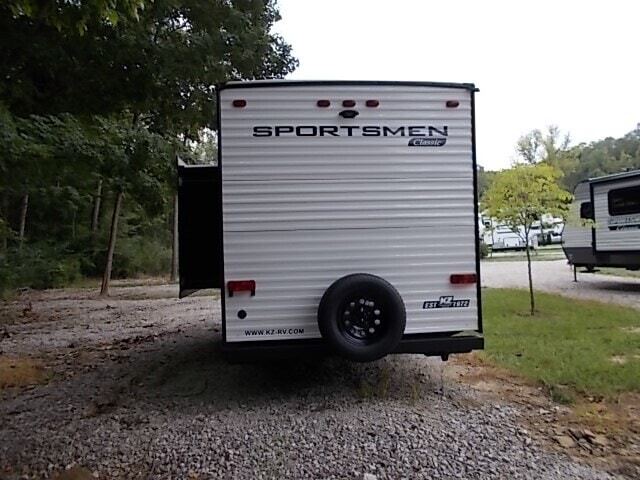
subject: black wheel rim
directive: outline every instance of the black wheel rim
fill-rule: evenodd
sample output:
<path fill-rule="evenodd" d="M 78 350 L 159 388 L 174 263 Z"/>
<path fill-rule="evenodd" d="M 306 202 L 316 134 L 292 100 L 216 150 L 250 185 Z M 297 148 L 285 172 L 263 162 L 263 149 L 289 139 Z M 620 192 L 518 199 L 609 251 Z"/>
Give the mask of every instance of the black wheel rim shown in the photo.
<path fill-rule="evenodd" d="M 353 343 L 365 345 L 374 343 L 384 336 L 388 325 L 388 320 L 385 316 L 385 309 L 382 303 L 369 295 L 364 294 L 362 295 L 354 295 L 341 304 L 341 308 L 338 313 L 338 325 L 340 330 L 347 339 Z"/>

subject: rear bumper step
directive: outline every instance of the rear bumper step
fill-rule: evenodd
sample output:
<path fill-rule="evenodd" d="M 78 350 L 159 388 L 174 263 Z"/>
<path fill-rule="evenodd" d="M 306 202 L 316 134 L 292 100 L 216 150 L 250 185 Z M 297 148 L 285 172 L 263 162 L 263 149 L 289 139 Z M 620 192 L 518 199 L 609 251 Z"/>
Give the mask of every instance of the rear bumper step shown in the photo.
<path fill-rule="evenodd" d="M 230 361 L 246 361 L 270 359 L 282 359 L 299 357 L 320 356 L 329 355 L 331 351 L 323 340 L 318 339 L 310 340 L 294 340 L 243 342 L 223 342 L 222 351 L 225 358 Z M 420 335 L 405 335 L 398 346 L 392 353 L 396 354 L 403 353 L 410 353 L 423 354 L 429 356 L 446 356 L 457 353 L 466 353 L 484 348 L 484 338 L 481 334 L 467 335 L 438 334 L 434 335 L 418 334 Z"/>

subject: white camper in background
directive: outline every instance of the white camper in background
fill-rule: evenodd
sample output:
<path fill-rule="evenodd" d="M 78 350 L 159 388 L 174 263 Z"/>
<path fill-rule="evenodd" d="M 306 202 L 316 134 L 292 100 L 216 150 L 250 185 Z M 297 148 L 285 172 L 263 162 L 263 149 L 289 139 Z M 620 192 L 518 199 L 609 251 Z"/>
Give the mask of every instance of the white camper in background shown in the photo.
<path fill-rule="evenodd" d="M 390 353 L 421 353 L 441 356 L 483 348 L 481 317 L 474 120 L 474 85 L 468 84 L 390 82 L 329 82 L 257 81 L 228 83 L 218 87 L 219 158 L 217 167 L 180 167 L 180 284 L 182 297 L 199 288 L 221 288 L 223 351 L 232 358 L 296 355 L 330 351 L 356 361 L 374 360 Z"/>
<path fill-rule="evenodd" d="M 486 245 L 490 246 L 492 251 L 511 250 L 525 250 L 527 243 L 524 239 L 524 227 L 519 227 L 516 231 L 507 225 L 501 224 L 497 224 L 494 220 L 487 217 L 483 217 L 483 227 L 481 230 L 483 237 L 483 241 Z M 540 228 L 538 224 L 538 228 L 532 228 L 528 236 L 528 244 L 530 248 L 535 249 L 538 247 L 538 237 L 540 232 Z"/>
<path fill-rule="evenodd" d="M 592 270 L 598 267 L 618 267 L 633 270 L 640 269 L 640 170 L 593 178 L 582 182 L 575 187 L 571 216 L 580 218 L 582 223 L 570 222 L 565 226 L 562 236 L 563 249 L 567 258 L 571 264 Z"/>

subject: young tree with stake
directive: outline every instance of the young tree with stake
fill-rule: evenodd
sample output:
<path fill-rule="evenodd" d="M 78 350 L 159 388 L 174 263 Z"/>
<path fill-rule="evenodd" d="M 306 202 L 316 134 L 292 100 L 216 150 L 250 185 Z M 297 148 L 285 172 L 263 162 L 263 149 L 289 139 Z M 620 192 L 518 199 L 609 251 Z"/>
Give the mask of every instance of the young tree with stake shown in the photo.
<path fill-rule="evenodd" d="M 558 181 L 562 175 L 560 171 L 546 163 L 532 164 L 521 164 L 498 173 L 484 197 L 483 207 L 490 216 L 507 225 L 522 238 L 526 246 L 526 250 L 530 298 L 530 314 L 535 315 L 535 303 L 532 278 L 530 248 L 530 235 L 534 223 L 540 220 L 544 214 L 550 214 L 554 216 L 564 216 L 568 211 L 568 207 L 573 196 L 559 186 Z"/>

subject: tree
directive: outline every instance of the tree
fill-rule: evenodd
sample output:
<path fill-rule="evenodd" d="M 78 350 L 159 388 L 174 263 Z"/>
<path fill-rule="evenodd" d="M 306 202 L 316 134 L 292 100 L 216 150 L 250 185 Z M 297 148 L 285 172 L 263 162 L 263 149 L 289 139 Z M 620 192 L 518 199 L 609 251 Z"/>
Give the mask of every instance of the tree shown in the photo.
<path fill-rule="evenodd" d="M 215 83 L 233 80 L 283 77 L 298 65 L 289 45 L 271 29 L 279 17 L 275 0 L 52 0 L 8 0 L 0 3 L 0 206 L 0 247 L 6 261 L 15 262 L 33 257 L 42 258 L 41 271 L 54 271 L 63 259 L 75 257 L 74 269 L 92 277 L 102 273 L 107 292 L 112 265 L 115 276 L 139 272 L 142 261 L 151 266 L 154 258 L 166 259 L 153 264 L 153 274 L 168 271 L 167 247 L 174 222 L 168 222 L 175 192 L 174 157 L 186 153 L 196 163 L 210 158 L 216 149 L 210 134 L 216 130 Z M 10 279 L 22 282 L 30 276 L 16 273 Z M 20 256 L 16 255 L 20 243 L 24 245 Z"/>
<path fill-rule="evenodd" d="M 101 296 L 108 296 L 112 272 L 113 262 L 120 218 L 120 213 L 125 195 L 131 196 L 151 217 L 165 212 L 170 190 L 168 179 L 172 178 L 173 165 L 167 161 L 175 149 L 175 144 L 167 141 L 165 137 L 154 133 L 140 123 L 130 123 L 122 121 L 102 120 L 98 137 L 103 143 L 101 177 L 108 179 L 108 187 L 114 192 L 115 198 L 111 219 L 109 239 L 101 290 Z"/>
<path fill-rule="evenodd" d="M 530 312 L 533 316 L 535 312 L 535 303 L 531 268 L 530 243 L 530 234 L 534 223 L 540 221 L 544 214 L 550 214 L 556 216 L 562 216 L 568 212 L 568 207 L 572 198 L 571 194 L 560 187 L 558 182 L 562 175 L 560 171 L 552 166 L 545 163 L 533 164 L 521 164 L 497 173 L 483 200 L 483 206 L 490 216 L 507 225 L 522 238 L 526 246 L 527 263 L 530 297 Z"/>
<path fill-rule="evenodd" d="M 195 139 L 205 126 L 215 130 L 215 84 L 234 79 L 279 78 L 291 72 L 298 65 L 291 53 L 291 47 L 279 36 L 272 32 L 272 25 L 280 18 L 274 0 L 247 0 L 236 2 L 221 0 L 155 0 L 151 2 L 90 0 L 43 2 L 65 4 L 64 8 L 47 10 L 46 14 L 22 14 L 15 6 L 37 3 L 25 0 L 13 0 L 0 6 L 0 100 L 17 116 L 61 114 L 117 116 L 127 112 L 156 132 L 186 135 Z M 121 16 L 129 19 L 135 10 L 137 20 L 118 22 L 108 21 L 98 7 L 104 4 L 122 8 Z M 82 32 L 56 27 L 57 23 L 73 23 L 78 9 L 95 12 L 84 18 Z"/>
<path fill-rule="evenodd" d="M 570 135 L 567 133 L 563 134 L 557 125 L 549 125 L 544 133 L 539 129 L 535 129 L 524 135 L 519 139 L 516 145 L 516 150 L 519 157 L 524 163 L 533 164 L 540 162 L 545 162 L 560 169 L 571 142 Z"/>
<path fill-rule="evenodd" d="M 63 0 L 36 1 L 30 0 L 6 0 L 6 5 L 15 18 L 24 17 L 42 22 L 42 23 L 53 27 L 62 32 L 75 32 L 82 34 L 86 31 L 87 25 L 92 18 L 113 25 L 129 20 L 138 20 L 140 12 L 144 9 L 145 5 L 154 1 L 136 0 L 119 0 L 115 1 L 101 0 L 77 0 L 73 1 Z"/>
<path fill-rule="evenodd" d="M 563 180 L 567 188 L 573 189 L 577 183 L 585 179 L 630 170 L 640 169 L 640 129 L 636 129 L 617 139 L 607 138 L 586 144 L 581 144 L 572 148 L 570 152 L 575 161 L 560 167 L 564 174 Z"/>
<path fill-rule="evenodd" d="M 477 177 L 478 185 L 478 196 L 481 200 L 490 186 L 496 173 L 495 171 L 491 171 L 485 170 L 483 166 L 478 166 L 478 173 Z"/>
<path fill-rule="evenodd" d="M 534 164 L 540 161 L 542 157 L 542 148 L 543 140 L 541 130 L 536 129 L 520 137 L 516 145 L 516 150 L 521 160 L 528 164 Z"/>

